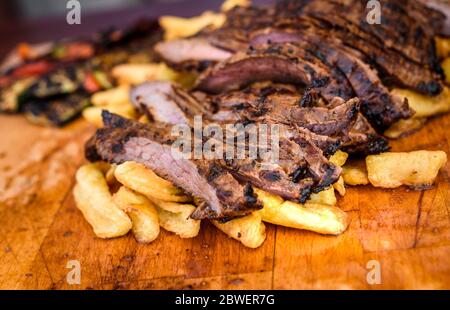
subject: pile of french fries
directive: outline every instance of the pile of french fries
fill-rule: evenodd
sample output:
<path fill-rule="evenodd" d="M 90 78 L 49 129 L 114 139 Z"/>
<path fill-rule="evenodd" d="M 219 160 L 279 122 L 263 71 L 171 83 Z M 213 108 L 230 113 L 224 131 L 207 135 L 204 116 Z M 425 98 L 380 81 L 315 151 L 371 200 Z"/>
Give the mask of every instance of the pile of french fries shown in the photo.
<path fill-rule="evenodd" d="M 158 236 L 161 228 L 176 234 L 182 238 L 192 238 L 198 235 L 200 228 L 200 221 L 191 219 L 190 215 L 195 209 L 196 200 L 143 165 L 133 162 L 126 162 L 120 165 L 111 165 L 99 162 L 82 166 L 77 172 L 74 193 L 76 204 L 99 238 L 113 238 L 125 235 L 131 231 L 138 242 L 147 243 L 154 241 Z M 337 206 L 336 192 L 343 197 L 346 193 L 346 186 L 367 185 L 384 188 L 395 188 L 403 185 L 415 188 L 422 189 L 432 185 L 440 169 L 446 164 L 447 156 L 443 151 L 417 151 L 406 153 L 387 153 L 369 156 L 364 160 L 348 160 L 348 154 L 338 151 L 329 161 L 343 168 L 342 176 L 332 187 L 313 195 L 307 203 L 301 204 L 283 200 L 281 197 L 256 189 L 256 193 L 264 208 L 247 216 L 223 223 L 211 221 L 213 225 L 230 237 L 239 241 L 246 247 L 256 248 L 262 245 L 266 237 L 265 222 L 292 228 L 306 230 L 328 235 L 338 235 L 344 232 L 349 224 L 348 215 Z M 125 64 L 115 67 L 112 73 L 119 85 L 114 88 L 94 94 L 91 99 L 92 106 L 83 112 L 83 117 L 98 127 L 102 126 L 101 111 L 105 109 L 122 116 L 144 122 L 148 121 L 145 116 L 139 117 L 131 103 L 129 93 L 130 87 L 148 81 L 159 80 L 177 82 L 189 88 L 196 77 L 176 72 L 161 63 L 148 64 Z M 428 117 L 450 111 L 450 90 L 447 87 L 439 97 L 431 98 L 407 90 L 395 89 L 391 92 L 397 96 L 406 97 L 416 113 L 411 119 L 401 121 L 384 133 L 391 138 L 397 138 L 422 126 Z M 220 27 L 225 21 L 225 14 L 206 12 L 200 16 L 189 19 L 167 16 L 160 19 L 167 40 L 186 37 L 196 33 L 204 27 Z M 437 39 L 438 55 L 450 56 L 450 40 Z M 222 13 L 237 5 L 249 5 L 249 0 L 226 0 L 222 7 Z M 448 77 L 450 75 L 450 57 L 443 64 Z"/>
<path fill-rule="evenodd" d="M 113 238 L 125 235 L 131 230 L 138 242 L 149 243 L 156 239 L 160 231 L 160 227 L 183 238 L 192 238 L 198 235 L 200 228 L 200 221 L 191 219 L 190 215 L 196 209 L 194 199 L 172 184 L 157 175 L 153 171 L 138 163 L 132 162 L 126 162 L 120 165 L 112 165 L 100 162 L 83 165 L 77 172 L 74 193 L 76 204 L 99 238 Z M 330 188 L 315 195 L 305 204 L 299 204 L 284 200 L 279 197 L 260 190 L 256 191 L 258 198 L 263 204 L 264 208 L 249 215 L 223 223 L 212 220 L 212 224 L 229 236 L 239 241 L 247 247 L 256 248 L 262 245 L 266 237 L 264 222 L 331 235 L 337 235 L 345 231 L 348 225 L 347 214 L 336 207 L 337 200 L 334 193 L 334 188 Z M 338 152 L 334 158 L 346 157 L 346 153 Z"/>

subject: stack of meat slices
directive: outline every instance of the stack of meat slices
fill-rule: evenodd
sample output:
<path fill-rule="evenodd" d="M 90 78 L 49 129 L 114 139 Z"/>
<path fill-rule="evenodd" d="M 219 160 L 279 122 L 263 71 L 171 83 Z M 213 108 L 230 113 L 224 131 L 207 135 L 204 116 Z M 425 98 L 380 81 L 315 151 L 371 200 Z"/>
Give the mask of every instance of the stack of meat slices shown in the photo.
<path fill-rule="evenodd" d="M 339 148 L 351 154 L 375 154 L 388 150 L 388 142 L 381 134 L 394 123 L 414 115 L 407 101 L 391 95 L 389 88 L 401 86 L 429 95 L 437 95 L 442 91 L 444 76 L 434 49 L 434 37 L 441 32 L 446 17 L 416 1 L 396 0 L 389 1 L 382 6 L 382 25 L 367 24 L 365 1 L 351 0 L 279 1 L 276 6 L 267 8 L 251 7 L 234 9 L 228 13 L 227 21 L 219 30 L 204 29 L 192 38 L 158 43 L 154 49 L 164 61 L 178 70 L 195 71 L 199 73 L 194 89 L 188 91 L 166 82 L 155 82 L 142 85 L 132 91 L 131 98 L 135 107 L 153 121 L 150 125 L 144 124 L 104 112 L 104 128 L 98 130 L 87 145 L 86 156 L 91 161 L 103 160 L 113 163 L 132 161 L 140 162 L 201 201 L 192 218 L 228 219 L 247 214 L 262 207 L 252 188 L 259 188 L 293 201 L 305 202 L 312 193 L 321 191 L 338 180 L 342 170 L 328 161 Z M 192 126 L 195 115 L 203 115 L 204 123 L 235 124 L 277 124 L 281 131 L 279 142 L 280 160 L 278 164 L 264 165 L 262 159 L 209 160 L 205 159 L 174 159 L 171 154 L 171 125 L 184 124 Z"/>

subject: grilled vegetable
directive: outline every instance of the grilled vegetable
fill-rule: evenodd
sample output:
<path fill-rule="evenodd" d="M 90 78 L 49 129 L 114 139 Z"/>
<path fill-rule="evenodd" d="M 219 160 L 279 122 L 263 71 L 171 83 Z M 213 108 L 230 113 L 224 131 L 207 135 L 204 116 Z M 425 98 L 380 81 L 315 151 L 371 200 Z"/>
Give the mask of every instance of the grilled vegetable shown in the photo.
<path fill-rule="evenodd" d="M 59 96 L 49 99 L 34 99 L 27 102 L 23 105 L 23 110 L 27 119 L 34 124 L 41 125 L 62 126 L 79 116 L 82 110 L 89 105 L 89 95 L 84 92 L 77 92 L 75 93 L 63 96 Z"/>

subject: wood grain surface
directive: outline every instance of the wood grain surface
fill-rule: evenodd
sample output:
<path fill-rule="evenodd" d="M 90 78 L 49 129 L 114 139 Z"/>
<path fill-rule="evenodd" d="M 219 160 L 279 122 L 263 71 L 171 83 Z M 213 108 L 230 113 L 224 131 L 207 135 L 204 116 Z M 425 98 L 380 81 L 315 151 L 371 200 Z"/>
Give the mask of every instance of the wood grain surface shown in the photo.
<path fill-rule="evenodd" d="M 339 206 L 349 213 L 352 222 L 347 232 L 336 238 L 267 224 L 267 239 L 262 247 L 252 250 L 229 238 L 206 222 L 202 226 L 199 236 L 193 239 L 182 239 L 163 230 L 155 242 L 148 245 L 137 244 L 132 235 L 112 240 L 101 240 L 95 237 L 90 227 L 75 206 L 71 192 L 77 167 L 83 162 L 83 143 L 94 130 L 81 120 L 63 130 L 34 127 L 19 116 L 0 116 L 0 131 L 2 138 L 0 145 L 0 289 L 290 289 L 450 289 L 450 163 L 441 171 L 436 184 L 431 190 L 421 192 L 404 189 L 388 190 L 376 189 L 370 186 L 348 188 L 347 195 L 339 200 Z M 426 127 L 411 136 L 392 143 L 394 150 L 443 149 L 450 155 L 450 114 L 430 121 Z M 81 265 L 81 285 L 69 285 L 66 280 L 67 264 L 71 260 L 79 260 Z M 366 280 L 369 260 L 378 260 L 381 265 L 381 285 L 369 285 Z"/>

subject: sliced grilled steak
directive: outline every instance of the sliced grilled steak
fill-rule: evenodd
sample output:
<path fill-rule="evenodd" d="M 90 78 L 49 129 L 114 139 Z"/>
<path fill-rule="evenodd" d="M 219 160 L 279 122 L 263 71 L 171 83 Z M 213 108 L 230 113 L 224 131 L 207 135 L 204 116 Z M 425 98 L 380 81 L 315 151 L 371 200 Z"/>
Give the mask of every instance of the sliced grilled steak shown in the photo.
<path fill-rule="evenodd" d="M 239 53 L 226 62 L 220 64 L 208 70 L 199 78 L 197 88 L 207 92 L 216 93 L 240 88 L 253 82 L 268 80 L 284 83 L 299 83 L 316 90 L 329 101 L 336 95 L 340 94 L 338 90 L 340 85 L 345 86 L 345 83 L 336 83 L 337 79 L 330 79 L 329 71 L 323 68 L 338 68 L 361 100 L 362 106 L 361 110 L 375 128 L 382 132 L 398 120 L 409 118 L 412 114 L 406 101 L 392 96 L 383 85 L 374 71 L 353 54 L 356 53 L 343 47 L 340 48 L 330 43 L 324 44 L 325 39 L 315 36 L 304 35 L 298 34 L 298 40 L 303 42 L 300 46 L 292 43 L 273 43 L 268 47 L 255 48 L 246 54 Z M 310 54 L 315 54 L 316 60 L 306 59 L 304 50 L 308 45 L 311 50 Z M 346 97 L 351 94 L 352 90 L 346 90 Z M 316 61 L 321 59 L 321 65 Z"/>
<path fill-rule="evenodd" d="M 420 20 L 409 15 L 409 11 L 413 12 L 417 10 L 408 8 L 407 2 L 416 2 L 414 1 L 385 1 L 381 7 L 381 23 L 375 26 L 365 22 L 368 11 L 366 7 L 367 3 L 356 0 L 314 0 L 307 3 L 302 9 L 302 14 L 330 22 L 335 26 L 340 27 L 355 34 L 366 41 L 381 47 L 394 50 L 404 57 L 421 65 L 433 67 L 436 60 L 434 53 L 430 53 L 432 46 L 434 46 L 433 37 L 433 32 L 428 24 L 422 24 Z"/>
<path fill-rule="evenodd" d="M 239 121 L 248 121 L 266 124 L 285 124 L 284 131 L 291 127 L 289 136 L 295 136 L 297 131 L 294 127 L 302 127 L 310 130 L 308 139 L 321 149 L 326 156 L 331 155 L 338 149 L 341 144 L 349 150 L 353 149 L 359 153 L 372 154 L 387 150 L 387 141 L 377 134 L 363 116 L 358 113 L 359 104 L 357 98 L 346 102 L 340 98 L 336 98 L 325 107 L 320 97 L 312 97 L 306 107 L 302 107 L 305 97 L 300 95 L 295 87 L 281 84 L 266 84 L 256 85 L 247 88 L 242 91 L 235 91 L 216 96 L 208 96 L 203 93 L 190 94 L 179 88 L 167 82 L 151 82 L 132 89 L 132 101 L 154 120 L 171 124 L 185 123 L 191 125 L 194 115 L 202 115 L 205 125 L 211 122 L 217 122 L 225 124 L 233 124 Z M 385 148 L 372 148 L 370 142 L 372 138 L 382 142 Z M 357 119 L 363 122 L 366 126 L 356 126 Z"/>
<path fill-rule="evenodd" d="M 105 127 L 98 130 L 87 144 L 86 149 L 87 160 L 96 161 L 100 159 L 108 162 L 118 164 L 128 161 L 133 161 L 141 163 L 162 177 L 172 182 L 190 194 L 201 199 L 204 203 L 198 207 L 191 217 L 196 219 L 211 218 L 224 218 L 240 216 L 261 208 L 250 186 L 242 186 L 226 171 L 217 167 L 213 162 L 202 160 L 174 159 L 171 150 L 172 139 L 170 135 L 170 128 L 165 125 L 155 124 L 148 126 L 135 121 L 125 119 L 119 116 L 103 111 L 103 118 Z"/>
<path fill-rule="evenodd" d="M 434 47 L 434 34 L 424 31 L 430 26 L 417 23 L 411 25 L 411 21 L 402 28 L 395 23 L 396 15 L 386 11 L 382 16 L 391 19 L 381 24 L 389 24 L 390 28 L 386 29 L 377 25 L 377 27 L 368 24 L 365 20 L 366 12 L 362 12 L 361 2 L 355 0 L 317 1 L 304 0 L 300 1 L 284 1 L 278 6 L 277 15 L 277 25 L 281 27 L 293 27 L 304 32 L 306 28 L 314 35 L 320 35 L 325 38 L 339 38 L 345 45 L 358 50 L 364 54 L 364 61 L 374 64 L 382 76 L 383 81 L 388 84 L 415 89 L 425 94 L 436 95 L 442 90 L 442 69 L 439 64 Z M 407 16 L 407 14 L 402 14 L 402 23 L 405 23 L 405 18 L 409 20 L 415 19 Z M 388 10 L 385 5 L 383 10 Z M 405 43 L 399 45 L 399 41 Z"/>

